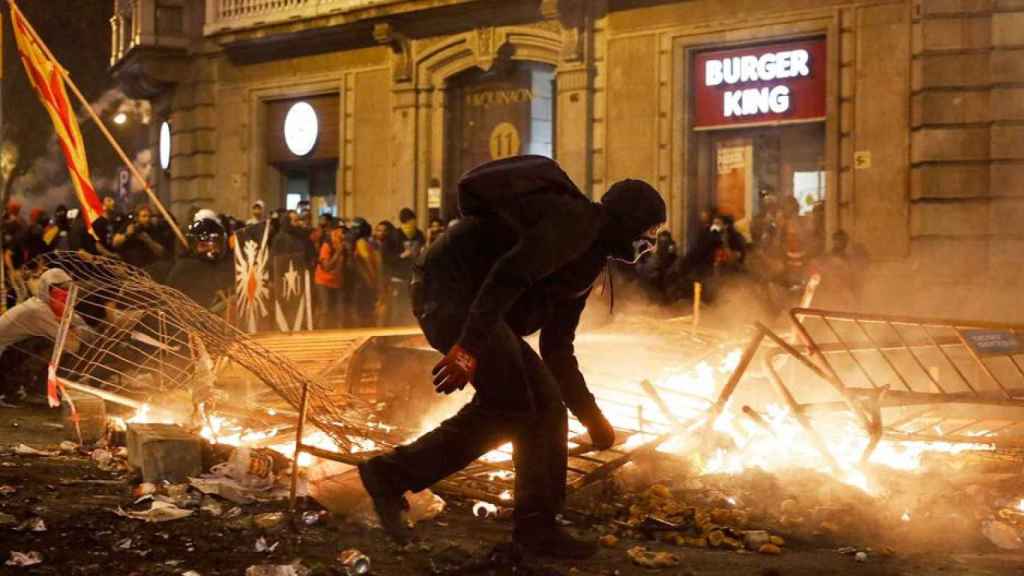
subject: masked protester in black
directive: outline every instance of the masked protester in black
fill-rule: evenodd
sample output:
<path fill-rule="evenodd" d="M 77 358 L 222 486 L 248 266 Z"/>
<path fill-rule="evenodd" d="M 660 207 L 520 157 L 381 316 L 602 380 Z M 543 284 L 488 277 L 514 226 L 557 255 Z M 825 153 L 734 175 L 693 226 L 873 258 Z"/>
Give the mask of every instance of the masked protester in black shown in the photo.
<path fill-rule="evenodd" d="M 591 288 L 611 257 L 635 261 L 634 240 L 652 237 L 667 218 L 665 205 L 657 191 L 643 181 L 627 180 L 615 184 L 597 205 L 584 196 L 554 161 L 538 156 L 521 156 L 485 164 L 467 173 L 459 183 L 460 221 L 430 246 L 418 264 L 412 288 L 413 309 L 430 344 L 447 356 L 434 369 L 435 390 L 447 394 L 471 382 L 477 394 L 458 414 L 414 442 L 361 464 L 359 471 L 385 529 L 398 541 L 408 536 L 400 517 L 406 490 L 421 491 L 511 439 L 516 473 L 515 500 L 515 541 L 536 554 L 583 557 L 594 553 L 594 544 L 576 540 L 556 526 L 555 518 L 564 505 L 567 456 L 567 405 L 588 429 L 594 446 L 603 450 L 614 443 L 614 432 L 588 390 L 574 354 L 574 334 Z M 524 336 L 540 331 L 540 356 L 523 340 Z"/>

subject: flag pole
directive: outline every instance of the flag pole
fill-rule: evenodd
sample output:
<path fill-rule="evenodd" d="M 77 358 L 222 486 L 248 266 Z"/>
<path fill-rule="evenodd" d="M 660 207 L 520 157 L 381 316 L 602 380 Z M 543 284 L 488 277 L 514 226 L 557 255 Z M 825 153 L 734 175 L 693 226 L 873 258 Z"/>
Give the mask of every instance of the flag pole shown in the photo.
<path fill-rule="evenodd" d="M 94 122 L 112 146 L 117 154 L 133 176 L 140 182 L 145 192 L 172 229 L 179 240 L 186 249 L 190 246 L 183 233 L 144 178 L 110 132 L 104 123 L 95 112 L 89 102 L 79 90 L 67 71 L 54 56 L 27 19 L 22 15 L 22 19 L 35 40 L 51 61 L 55 63 L 57 68 L 66 82 Z M 10 7 L 20 12 L 14 0 L 7 0 Z"/>
<path fill-rule="evenodd" d="M 3 233 L 2 226 L 0 226 L 0 314 L 6 313 L 7 309 L 6 265 L 5 250 L 3 243 Z M 2 110 L 3 60 L 3 32 L 2 13 L 0 13 L 0 157 L 2 155 L 5 133 Z M 4 174 L 1 166 L 0 169 L 0 207 L 6 215 L 7 200 L 6 196 L 7 184 L 7 179 Z"/>

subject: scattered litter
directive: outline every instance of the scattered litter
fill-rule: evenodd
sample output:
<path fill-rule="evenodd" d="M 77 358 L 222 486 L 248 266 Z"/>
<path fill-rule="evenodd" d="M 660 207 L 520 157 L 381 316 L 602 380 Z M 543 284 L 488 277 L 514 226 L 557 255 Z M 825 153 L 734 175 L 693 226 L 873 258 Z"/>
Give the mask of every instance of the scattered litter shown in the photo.
<path fill-rule="evenodd" d="M 242 512 L 242 508 L 235 506 L 227 511 L 224 515 L 224 519 L 233 519 L 241 516 Z"/>
<path fill-rule="evenodd" d="M 262 529 L 269 530 L 278 527 L 284 520 L 284 514 L 280 512 L 272 512 L 270 513 L 264 513 L 255 515 L 253 521 L 256 526 Z"/>
<path fill-rule="evenodd" d="M 59 447 L 61 452 L 68 453 L 75 453 L 78 449 L 78 445 L 73 442 L 65 440 L 60 443 Z"/>
<path fill-rule="evenodd" d="M 45 523 L 42 518 L 35 517 L 26 520 L 15 527 L 13 529 L 20 532 L 24 531 L 39 532 L 43 532 L 47 531 Z"/>
<path fill-rule="evenodd" d="M 771 536 L 767 531 L 761 530 L 751 530 L 743 532 L 743 542 L 747 549 L 757 551 L 763 546 L 771 543 Z"/>
<path fill-rule="evenodd" d="M 152 483 L 148 483 L 144 482 L 135 487 L 133 491 L 133 496 L 136 498 L 141 498 L 141 497 L 155 493 L 157 489 L 156 485 Z"/>
<path fill-rule="evenodd" d="M 0 527 L 8 527 L 13 526 L 18 524 L 17 518 L 12 515 L 0 512 Z"/>
<path fill-rule="evenodd" d="M 860 551 L 855 554 L 855 561 L 861 563 L 866 562 L 868 558 L 868 556 L 866 552 Z"/>
<path fill-rule="evenodd" d="M 115 549 L 122 550 L 128 550 L 132 548 L 134 543 L 132 537 L 127 537 L 115 543 Z"/>
<path fill-rule="evenodd" d="M 618 544 L 619 540 L 615 535 L 611 534 L 607 534 L 600 537 L 598 541 L 600 545 L 610 548 L 614 547 Z"/>
<path fill-rule="evenodd" d="M 857 551 L 856 547 L 846 546 L 847 547 L 842 547 L 836 550 L 839 554 L 846 555 L 854 555 Z"/>
<path fill-rule="evenodd" d="M 58 451 L 47 451 L 39 450 L 23 444 L 18 444 L 14 450 L 15 454 L 23 456 L 56 456 L 61 453 Z"/>
<path fill-rule="evenodd" d="M 98 448 L 91 453 L 91 458 L 101 469 L 105 469 L 111 466 L 113 459 L 113 455 L 109 450 L 102 448 Z"/>
<path fill-rule="evenodd" d="M 36 565 L 42 563 L 42 555 L 36 551 L 31 551 L 27 553 L 24 553 L 16 551 L 11 551 L 11 557 L 5 564 L 9 566 L 19 566 L 24 567 Z"/>
<path fill-rule="evenodd" d="M 304 524 L 308 526 L 314 525 L 320 522 L 323 517 L 327 515 L 326 511 L 307 511 L 302 514 L 302 519 Z"/>
<path fill-rule="evenodd" d="M 484 519 L 496 517 L 498 512 L 498 507 L 490 502 L 477 501 L 472 508 L 473 515 L 478 518 L 484 518 Z"/>
<path fill-rule="evenodd" d="M 126 511 L 119 507 L 114 513 L 123 517 L 138 519 L 153 523 L 180 519 L 192 515 L 194 511 L 182 509 L 173 504 L 157 501 L 153 501 L 149 510 L 137 512 L 135 511 Z"/>
<path fill-rule="evenodd" d="M 207 498 L 201 505 L 200 510 L 212 516 L 217 517 L 224 515 L 224 511 L 222 505 L 218 502 L 212 499 Z"/>
<path fill-rule="evenodd" d="M 266 538 L 261 536 L 262 537 L 258 538 L 255 544 L 255 552 L 273 552 L 278 546 L 281 542 L 275 542 L 271 545 L 268 544 Z"/>
<path fill-rule="evenodd" d="M 642 546 L 635 546 L 627 551 L 627 556 L 638 566 L 649 568 L 661 568 L 674 567 L 680 563 L 679 557 L 674 554 L 663 552 L 653 552 Z"/>
<path fill-rule="evenodd" d="M 0 497 L 5 497 L 9 496 L 13 494 L 17 491 L 16 487 L 9 485 L 0 485 Z"/>
<path fill-rule="evenodd" d="M 297 562 L 296 563 L 287 565 L 254 565 L 249 567 L 245 572 L 245 576 L 307 576 L 311 573 L 310 569 Z"/>
<path fill-rule="evenodd" d="M 348 576 L 361 576 L 369 573 L 371 568 L 370 558 L 356 549 L 347 549 L 340 553 L 338 559 Z"/>
<path fill-rule="evenodd" d="M 248 504 L 258 500 L 264 502 L 287 499 L 289 495 L 288 489 L 276 487 L 272 484 L 260 487 L 247 486 L 243 483 L 229 477 L 204 475 L 198 478 L 189 478 L 189 483 L 203 494 L 219 496 L 236 504 Z"/>
<path fill-rule="evenodd" d="M 259 490 L 267 490 L 273 487 L 275 480 L 273 472 L 273 460 L 269 453 L 259 450 L 253 450 L 248 447 L 243 446 L 236 448 L 228 462 L 216 465 L 210 471 L 214 477 L 232 479 L 245 488 Z"/>
<path fill-rule="evenodd" d="M 446 501 L 429 489 L 405 496 L 410 508 L 406 514 L 407 520 L 413 524 L 434 519 L 442 513 L 446 506 Z"/>
<path fill-rule="evenodd" d="M 982 534 L 993 544 L 999 548 L 1005 550 L 1018 550 L 1024 547 L 1024 544 L 1014 528 L 1006 523 L 996 520 L 991 520 L 982 523 Z"/>
<path fill-rule="evenodd" d="M 192 570 L 185 572 L 181 575 L 183 576 L 202 576 L 199 572 Z"/>
<path fill-rule="evenodd" d="M 768 555 L 781 555 L 781 548 L 775 544 L 769 543 L 763 545 L 759 547 L 757 551 L 761 554 Z"/>
<path fill-rule="evenodd" d="M 13 404 L 6 402 L 6 396 L 4 395 L 0 395 L 0 408 L 16 408 L 17 406 Z"/>

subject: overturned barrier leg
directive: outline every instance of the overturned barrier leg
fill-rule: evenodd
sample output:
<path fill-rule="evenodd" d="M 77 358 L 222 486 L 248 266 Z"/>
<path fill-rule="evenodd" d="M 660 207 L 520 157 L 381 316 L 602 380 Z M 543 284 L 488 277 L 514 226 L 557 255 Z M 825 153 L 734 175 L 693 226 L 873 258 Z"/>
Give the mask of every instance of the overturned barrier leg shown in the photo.
<path fill-rule="evenodd" d="M 713 429 L 718 419 L 721 415 L 740 382 L 766 334 L 766 329 L 758 323 L 756 333 L 744 349 L 738 364 L 721 391 L 717 400 L 710 408 L 706 425 L 705 435 Z"/>
<path fill-rule="evenodd" d="M 774 358 L 785 352 L 777 351 L 764 358 L 764 365 L 781 397 L 789 408 L 794 418 L 801 426 L 814 446 L 821 454 L 829 466 L 836 472 L 842 471 L 840 467 L 817 432 L 813 427 L 804 412 L 802 407 L 796 400 L 773 365 Z"/>

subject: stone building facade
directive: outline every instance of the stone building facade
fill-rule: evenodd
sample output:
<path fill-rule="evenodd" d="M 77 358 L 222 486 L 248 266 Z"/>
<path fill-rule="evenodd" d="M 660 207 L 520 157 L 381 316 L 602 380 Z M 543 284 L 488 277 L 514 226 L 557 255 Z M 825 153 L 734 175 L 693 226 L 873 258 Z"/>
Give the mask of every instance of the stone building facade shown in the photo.
<path fill-rule="evenodd" d="M 669 206 L 671 230 L 678 239 L 692 238 L 701 211 L 713 205 L 731 205 L 740 220 L 754 218 L 765 195 L 797 196 L 803 210 L 813 211 L 823 239 L 841 229 L 868 253 L 866 306 L 879 311 L 1024 320 L 1015 299 L 1024 277 L 1024 0 L 120 0 L 112 24 L 112 70 L 128 93 L 153 101 L 155 115 L 171 126 L 170 160 L 159 187 L 178 212 L 195 203 L 242 216 L 257 198 L 274 208 L 305 197 L 343 216 L 395 219 L 400 207 L 413 207 L 420 216 L 452 214 L 452 188 L 460 172 L 489 157 L 531 152 L 553 155 L 579 185 L 596 199 L 618 178 L 646 178 L 662 192 Z M 302 100 L 312 104 L 320 124 L 315 148 L 300 157 L 283 140 L 289 109 Z M 755 56 L 763 66 L 714 87 L 706 61 L 741 63 Z M 733 116 L 703 109 L 723 97 Z M 810 98 L 815 112 L 793 112 Z M 739 121 L 745 105 L 750 121 Z"/>

